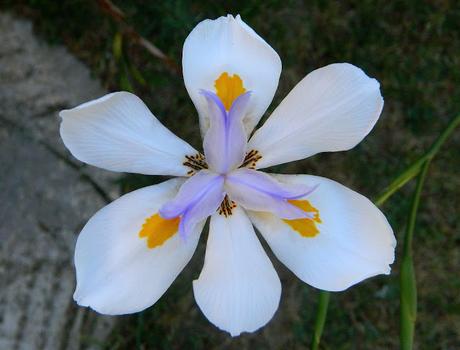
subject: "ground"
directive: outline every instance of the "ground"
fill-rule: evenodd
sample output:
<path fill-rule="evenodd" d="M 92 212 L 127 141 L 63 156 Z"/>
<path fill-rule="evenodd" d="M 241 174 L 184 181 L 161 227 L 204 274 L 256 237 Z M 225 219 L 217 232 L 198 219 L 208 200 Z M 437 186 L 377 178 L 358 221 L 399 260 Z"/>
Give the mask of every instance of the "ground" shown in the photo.
<path fill-rule="evenodd" d="M 94 314 L 76 306 L 72 299 L 75 281 L 73 265 L 73 251 L 77 233 L 91 214 L 105 203 L 109 196 L 116 196 L 119 191 L 112 183 L 115 175 L 98 169 L 86 167 L 67 156 L 65 148 L 58 136 L 58 110 L 84 101 L 94 95 L 105 93 L 98 81 L 91 78 L 89 70 L 80 62 L 62 47 L 51 47 L 33 35 L 31 22 L 16 19 L 9 15 L 0 14 L 0 179 L 0 192 L 2 196 L 0 207 L 0 349 L 50 349 L 79 349 L 82 344 L 88 345 L 82 336 L 94 340 L 104 340 L 111 331 L 114 320 Z"/>
<path fill-rule="evenodd" d="M 271 111 L 301 78 L 313 69 L 335 62 L 349 62 L 355 64 L 380 81 L 385 102 L 383 114 L 375 129 L 360 145 L 348 152 L 318 155 L 312 158 L 272 169 L 276 172 L 313 174 L 330 177 L 373 199 L 400 172 L 428 147 L 452 117 L 460 111 L 460 5 L 454 1 L 345 1 L 341 2 L 309 1 L 239 1 L 228 4 L 212 1 L 190 2 L 182 0 L 171 2 L 115 2 L 126 14 L 125 20 L 175 61 L 180 62 L 183 41 L 189 32 L 200 20 L 236 12 L 277 50 L 283 62 L 283 72 Z M 128 39 L 122 40 L 120 53 L 120 26 L 102 12 L 96 2 L 84 1 L 6 1 L 1 8 L 33 20 L 37 33 L 50 43 L 64 45 L 90 68 L 107 90 L 129 89 L 141 96 L 155 114 L 167 126 L 199 149 L 200 143 L 196 113 L 183 85 L 182 78 Z M 191 281 L 198 276 L 203 260 L 205 238 L 201 244 L 191 263 L 156 305 L 138 315 L 121 317 L 111 335 L 100 347 L 109 349 L 140 348 L 150 349 L 215 348 L 268 349 L 305 348 L 310 342 L 318 291 L 300 282 L 271 256 L 282 279 L 283 293 L 280 308 L 272 321 L 259 332 L 232 339 L 209 324 L 193 301 Z M 458 173 L 460 166 L 460 136 L 458 130 L 446 144 L 431 166 L 423 193 L 415 234 L 414 248 L 419 298 L 415 345 L 419 349 L 454 349 L 460 347 L 460 278 L 458 274 L 460 235 L 460 180 Z M 332 297 L 322 344 L 323 349 L 392 349 L 398 347 L 399 306 L 398 281 L 400 244 L 391 276 L 371 279 Z M 399 243 L 402 242 L 410 199 L 414 186 L 412 182 L 387 202 L 383 208 L 393 227 Z M 123 192 L 163 180 L 158 177 L 124 175 L 119 178 L 116 186 Z"/>

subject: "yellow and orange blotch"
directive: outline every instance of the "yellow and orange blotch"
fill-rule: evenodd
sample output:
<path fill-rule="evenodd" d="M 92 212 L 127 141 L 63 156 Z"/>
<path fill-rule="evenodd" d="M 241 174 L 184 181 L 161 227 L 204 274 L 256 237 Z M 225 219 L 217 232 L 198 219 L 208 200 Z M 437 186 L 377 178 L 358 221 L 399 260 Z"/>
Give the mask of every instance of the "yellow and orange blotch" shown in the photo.
<path fill-rule="evenodd" d="M 152 249 L 156 247 L 160 246 L 170 238 L 178 231 L 180 220 L 180 218 L 178 217 L 171 219 L 164 219 L 157 213 L 147 218 L 144 223 L 139 233 L 139 238 L 147 238 L 147 244 L 148 248 Z"/>
<path fill-rule="evenodd" d="M 243 81 L 238 74 L 233 74 L 231 77 L 227 72 L 223 72 L 218 78 L 215 82 L 214 87 L 215 87 L 217 96 L 219 97 L 225 108 L 228 111 L 232 105 L 235 100 L 242 94 L 246 92 L 246 90 L 243 85 Z"/>
<path fill-rule="evenodd" d="M 297 232 L 302 236 L 312 238 L 319 234 L 319 230 L 317 226 L 318 222 L 321 225 L 322 221 L 319 215 L 319 210 L 313 206 L 311 204 L 308 200 L 289 200 L 289 204 L 290 203 L 301 209 L 306 212 L 314 213 L 314 216 L 311 220 L 310 218 L 289 220 L 283 219 L 284 222 L 288 224 L 291 228 Z"/>

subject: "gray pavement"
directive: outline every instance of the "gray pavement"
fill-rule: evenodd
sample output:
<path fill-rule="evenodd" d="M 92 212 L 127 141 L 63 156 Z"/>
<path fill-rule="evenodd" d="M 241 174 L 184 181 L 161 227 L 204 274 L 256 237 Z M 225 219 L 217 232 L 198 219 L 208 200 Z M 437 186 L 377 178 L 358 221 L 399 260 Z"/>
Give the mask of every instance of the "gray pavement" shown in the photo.
<path fill-rule="evenodd" d="M 65 149 L 59 137 L 59 122 L 58 111 L 105 94 L 98 81 L 91 77 L 88 69 L 62 47 L 51 47 L 33 34 L 30 22 L 13 18 L 7 14 L 0 14 L 0 349 L 81 349 L 96 348 L 108 335 L 114 324 L 114 318 L 106 317 L 76 306 L 72 298 L 75 282 L 73 263 L 73 251 L 77 234 L 91 215 L 108 201 L 118 195 L 114 180 L 119 175 L 85 166 L 72 158 Z"/>

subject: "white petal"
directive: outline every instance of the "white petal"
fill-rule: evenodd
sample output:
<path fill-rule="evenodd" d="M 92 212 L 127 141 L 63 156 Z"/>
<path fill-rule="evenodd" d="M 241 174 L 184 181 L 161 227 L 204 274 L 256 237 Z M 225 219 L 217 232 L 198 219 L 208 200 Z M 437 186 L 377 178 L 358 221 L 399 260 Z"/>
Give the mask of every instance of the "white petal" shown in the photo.
<path fill-rule="evenodd" d="M 234 337 L 242 332 L 252 332 L 263 326 L 271 319 L 278 307 L 281 291 L 280 281 L 270 261 L 257 238 L 250 222 L 243 210 L 238 207 L 233 210 L 233 214 L 226 218 L 218 214 L 212 215 L 204 265 L 198 280 L 195 280 L 193 286 L 195 298 L 201 310 L 208 319 L 219 328 L 228 332 Z"/>
<path fill-rule="evenodd" d="M 305 197 L 318 211 L 322 223 L 317 225 L 319 232 L 315 237 L 304 237 L 294 230 L 284 221 L 269 213 L 262 213 L 250 212 L 249 216 L 256 227 L 262 234 L 277 257 L 303 281 L 317 288 L 332 291 L 338 291 L 343 290 L 371 276 L 390 273 L 390 265 L 394 260 L 394 253 L 396 242 L 392 229 L 382 212 L 371 202 L 367 198 L 336 182 L 322 177 L 303 175 L 276 175 L 277 179 L 290 184 L 319 185 L 315 191 Z"/>
<path fill-rule="evenodd" d="M 183 71 L 186 88 L 199 113 L 202 134 L 204 135 L 209 126 L 209 122 L 206 112 L 206 99 L 198 92 L 203 89 L 215 92 L 214 84 L 221 74 L 227 71 L 230 75 L 238 74 L 242 80 L 246 91 L 252 91 L 250 106 L 244 121 L 248 134 L 252 131 L 271 102 L 277 87 L 281 70 L 281 61 L 278 55 L 269 44 L 262 39 L 255 31 L 242 21 L 239 15 L 235 17 L 229 15 L 215 20 L 205 20 L 199 23 L 188 36 L 184 44 L 183 53 Z"/>
<path fill-rule="evenodd" d="M 190 145 L 176 136 L 161 124 L 138 97 L 128 92 L 115 92 L 68 110 L 61 111 L 62 122 L 60 132 L 65 145 L 77 159 L 92 165 L 114 171 L 138 173 L 152 175 L 172 175 L 181 176 L 186 175 L 190 169 L 183 165 L 186 155 L 193 155 L 197 153 Z"/>
<path fill-rule="evenodd" d="M 152 305 L 159 299 L 190 260 L 195 250 L 203 224 L 197 225 L 196 229 L 185 242 L 177 233 L 156 248 L 147 248 L 146 239 L 138 236 L 145 220 L 157 212 L 161 205 L 175 195 L 182 180 L 174 179 L 160 184 L 143 188 L 127 194 L 98 211 L 85 226 L 78 238 L 75 254 L 75 262 L 77 274 L 77 287 L 73 297 L 79 305 L 88 306 L 102 314 L 126 314 L 140 311 Z"/>
<path fill-rule="evenodd" d="M 262 157 L 257 164 L 258 169 L 305 158 L 320 152 L 327 152 L 347 150 L 352 148 L 360 142 L 371 130 L 378 119 L 383 107 L 383 99 L 380 93 L 379 84 L 377 80 L 370 78 L 360 69 L 348 63 L 332 64 L 314 71 L 301 80 L 281 103 L 265 123 L 254 135 L 249 142 L 248 150 L 254 149 L 259 151 Z"/>

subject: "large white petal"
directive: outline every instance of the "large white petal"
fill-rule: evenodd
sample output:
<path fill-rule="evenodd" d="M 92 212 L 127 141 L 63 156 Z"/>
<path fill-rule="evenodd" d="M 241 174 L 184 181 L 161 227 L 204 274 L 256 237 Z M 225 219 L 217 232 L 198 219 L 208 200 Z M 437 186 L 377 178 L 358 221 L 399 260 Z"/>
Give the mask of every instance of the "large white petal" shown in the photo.
<path fill-rule="evenodd" d="M 156 213 L 162 204 L 174 197 L 182 180 L 174 179 L 160 184 L 143 188 L 125 195 L 98 211 L 88 222 L 78 237 L 75 254 L 75 261 L 77 276 L 77 287 L 73 297 L 79 305 L 88 306 L 102 314 L 126 314 L 140 311 L 152 305 L 159 299 L 190 260 L 195 250 L 204 223 L 197 225 L 196 229 L 185 241 L 176 233 L 161 245 L 154 248 L 148 248 L 145 239 L 139 237 L 139 232 L 146 219 Z"/>
<path fill-rule="evenodd" d="M 303 175 L 277 175 L 276 179 L 290 184 L 319 185 L 315 191 L 305 197 L 318 211 L 322 223 L 316 225 L 320 232 L 314 237 L 304 237 L 294 230 L 284 221 L 269 213 L 249 212 L 250 218 L 266 240 L 277 257 L 303 281 L 317 288 L 332 291 L 338 291 L 343 290 L 371 276 L 390 273 L 390 266 L 393 262 L 396 242 L 392 229 L 382 212 L 367 198 L 336 182 L 322 177 Z"/>
<path fill-rule="evenodd" d="M 278 307 L 281 291 L 280 281 L 270 261 L 257 238 L 250 222 L 243 210 L 238 207 L 233 210 L 233 214 L 227 218 L 215 213 L 211 218 L 210 231 L 208 239 L 204 266 L 199 278 L 195 280 L 193 286 L 195 298 L 200 308 L 206 317 L 219 328 L 228 332 L 234 337 L 242 332 L 252 332 L 263 326 L 271 319 Z"/>
<path fill-rule="evenodd" d="M 347 63 L 330 64 L 314 71 L 301 80 L 280 104 L 266 122 L 254 135 L 249 142 L 248 150 L 254 149 L 259 151 L 262 157 L 257 164 L 258 169 L 305 158 L 320 152 L 327 152 L 347 150 L 352 148 L 360 142 L 371 130 L 378 119 L 383 107 L 383 99 L 380 93 L 379 84 L 377 80 L 370 78 L 359 68 Z"/>
<path fill-rule="evenodd" d="M 214 20 L 205 20 L 199 23 L 188 36 L 184 44 L 183 53 L 183 71 L 186 88 L 199 113 L 202 134 L 204 135 L 209 126 L 209 120 L 207 114 L 206 100 L 200 93 L 200 89 L 216 92 L 214 84 L 221 74 L 227 71 L 230 75 L 238 74 L 242 80 L 246 91 L 252 91 L 250 105 L 247 115 L 244 120 L 246 130 L 249 135 L 271 102 L 277 87 L 281 70 L 281 61 L 278 55 L 268 43 L 264 40 L 238 16 L 234 17 L 230 15 Z"/>
<path fill-rule="evenodd" d="M 176 136 L 161 124 L 138 97 L 128 92 L 115 92 L 68 110 L 61 111 L 62 122 L 60 130 L 61 136 L 66 146 L 76 158 L 86 163 L 113 171 L 138 173 L 152 175 L 172 175 L 181 176 L 186 175 L 190 169 L 183 165 L 186 155 L 193 155 L 197 153 L 190 145 Z"/>

